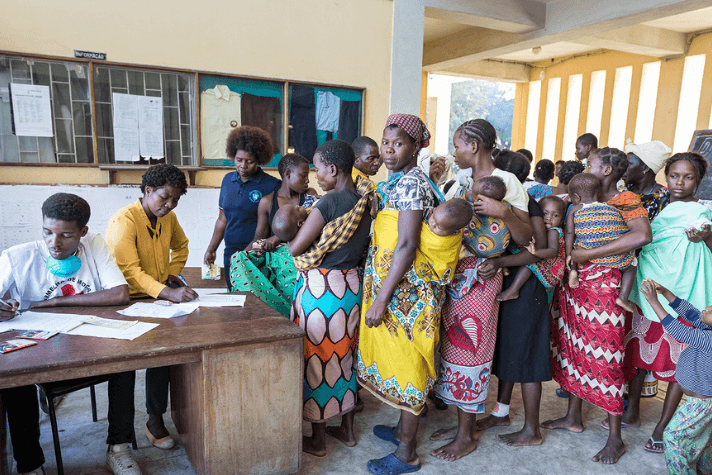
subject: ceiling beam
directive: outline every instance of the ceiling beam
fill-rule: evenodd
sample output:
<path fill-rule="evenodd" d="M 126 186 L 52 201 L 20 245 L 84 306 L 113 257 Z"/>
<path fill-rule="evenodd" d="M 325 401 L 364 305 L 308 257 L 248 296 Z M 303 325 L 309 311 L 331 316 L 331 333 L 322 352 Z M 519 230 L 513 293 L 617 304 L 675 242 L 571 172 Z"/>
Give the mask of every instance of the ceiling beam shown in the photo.
<path fill-rule="evenodd" d="M 520 83 L 530 82 L 530 77 L 531 67 L 525 64 L 499 61 L 484 60 L 468 63 L 451 68 L 428 72 L 478 79 L 492 80 L 501 82 Z"/>
<path fill-rule="evenodd" d="M 521 33 L 543 28 L 546 21 L 546 3 L 530 0 L 426 0 L 425 17 L 503 31 Z"/>
<path fill-rule="evenodd" d="M 684 54 L 687 40 L 686 34 L 644 25 L 638 25 L 580 38 L 574 42 L 595 47 L 657 57 L 663 57 Z"/>
<path fill-rule="evenodd" d="M 519 34 L 474 27 L 444 38 L 424 44 L 423 66 L 428 70 L 449 68 L 469 62 L 487 59 L 536 47 L 563 41 L 575 42 L 583 37 L 588 37 L 630 27 L 648 21 L 712 6 L 712 0 L 627 0 L 623 2 L 602 0 L 552 2 L 547 5 L 546 28 L 527 33 Z M 621 42 L 623 36 L 614 35 L 606 40 Z M 676 40 L 668 38 L 668 43 L 674 44 Z"/>

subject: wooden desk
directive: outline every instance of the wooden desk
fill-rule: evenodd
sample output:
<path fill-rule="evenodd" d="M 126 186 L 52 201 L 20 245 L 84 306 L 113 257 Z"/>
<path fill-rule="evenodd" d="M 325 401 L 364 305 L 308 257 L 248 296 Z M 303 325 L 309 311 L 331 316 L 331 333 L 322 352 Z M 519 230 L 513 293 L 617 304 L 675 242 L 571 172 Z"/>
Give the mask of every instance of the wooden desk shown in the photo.
<path fill-rule="evenodd" d="M 187 316 L 170 319 L 140 319 L 161 324 L 157 328 L 132 341 L 64 335 L 58 335 L 33 347 L 2 355 L 0 359 L 0 388 L 10 387 L 161 366 L 171 366 L 172 415 L 197 474 L 273 473 L 277 474 L 292 473 L 298 470 L 301 463 L 301 419 L 303 374 L 303 331 L 253 295 L 247 294 L 246 307 L 201 308 Z M 57 313 L 84 313 L 110 318 L 129 319 L 115 312 L 122 307 L 75 308 L 53 309 Z M 15 333 L 5 333 L 2 339 L 10 339 Z"/>

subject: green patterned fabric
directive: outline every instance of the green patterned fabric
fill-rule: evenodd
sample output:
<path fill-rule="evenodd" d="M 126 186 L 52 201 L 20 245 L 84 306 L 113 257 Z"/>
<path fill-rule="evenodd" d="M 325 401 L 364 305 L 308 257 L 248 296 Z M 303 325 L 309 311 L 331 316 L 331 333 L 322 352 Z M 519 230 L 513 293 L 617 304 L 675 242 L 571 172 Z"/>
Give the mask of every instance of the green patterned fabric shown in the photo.
<path fill-rule="evenodd" d="M 286 244 L 281 244 L 273 252 L 253 251 L 243 251 L 233 254 L 231 258 L 230 281 L 234 292 L 251 292 L 284 316 L 289 318 L 297 274 L 292 257 L 289 252 Z"/>

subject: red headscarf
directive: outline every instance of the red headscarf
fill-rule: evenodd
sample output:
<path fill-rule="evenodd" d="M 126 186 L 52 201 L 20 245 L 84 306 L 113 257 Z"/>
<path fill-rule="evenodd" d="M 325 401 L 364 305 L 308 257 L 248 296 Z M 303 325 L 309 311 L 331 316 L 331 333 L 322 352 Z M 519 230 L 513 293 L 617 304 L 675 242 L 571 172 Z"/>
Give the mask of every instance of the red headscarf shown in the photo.
<path fill-rule="evenodd" d="M 409 136 L 415 140 L 420 140 L 420 144 L 421 148 L 427 147 L 429 144 L 430 133 L 426 126 L 420 118 L 416 116 L 408 114 L 393 114 L 388 117 L 385 127 L 392 125 L 396 125 L 405 131 Z"/>

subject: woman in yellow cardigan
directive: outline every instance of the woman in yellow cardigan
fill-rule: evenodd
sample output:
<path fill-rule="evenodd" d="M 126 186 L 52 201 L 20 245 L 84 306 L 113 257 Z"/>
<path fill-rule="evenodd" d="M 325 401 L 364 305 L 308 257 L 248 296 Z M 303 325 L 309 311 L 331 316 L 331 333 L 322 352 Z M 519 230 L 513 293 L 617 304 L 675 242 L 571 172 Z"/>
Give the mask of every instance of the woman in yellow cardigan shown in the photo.
<path fill-rule="evenodd" d="M 132 297 L 148 296 L 178 302 L 192 301 L 198 297 L 197 293 L 182 282 L 177 275 L 183 268 L 188 258 L 188 240 L 173 211 L 182 195 L 187 192 L 187 183 L 184 174 L 173 165 L 160 164 L 148 168 L 142 179 L 141 189 L 143 196 L 134 203 L 117 211 L 110 220 L 105 234 L 107 243 L 115 260 L 127 280 Z M 165 427 L 162 416 L 166 412 L 170 377 L 169 367 L 146 369 L 146 406 L 149 417 L 145 427 L 145 433 L 154 446 L 164 449 L 172 448 L 175 443 Z"/>

